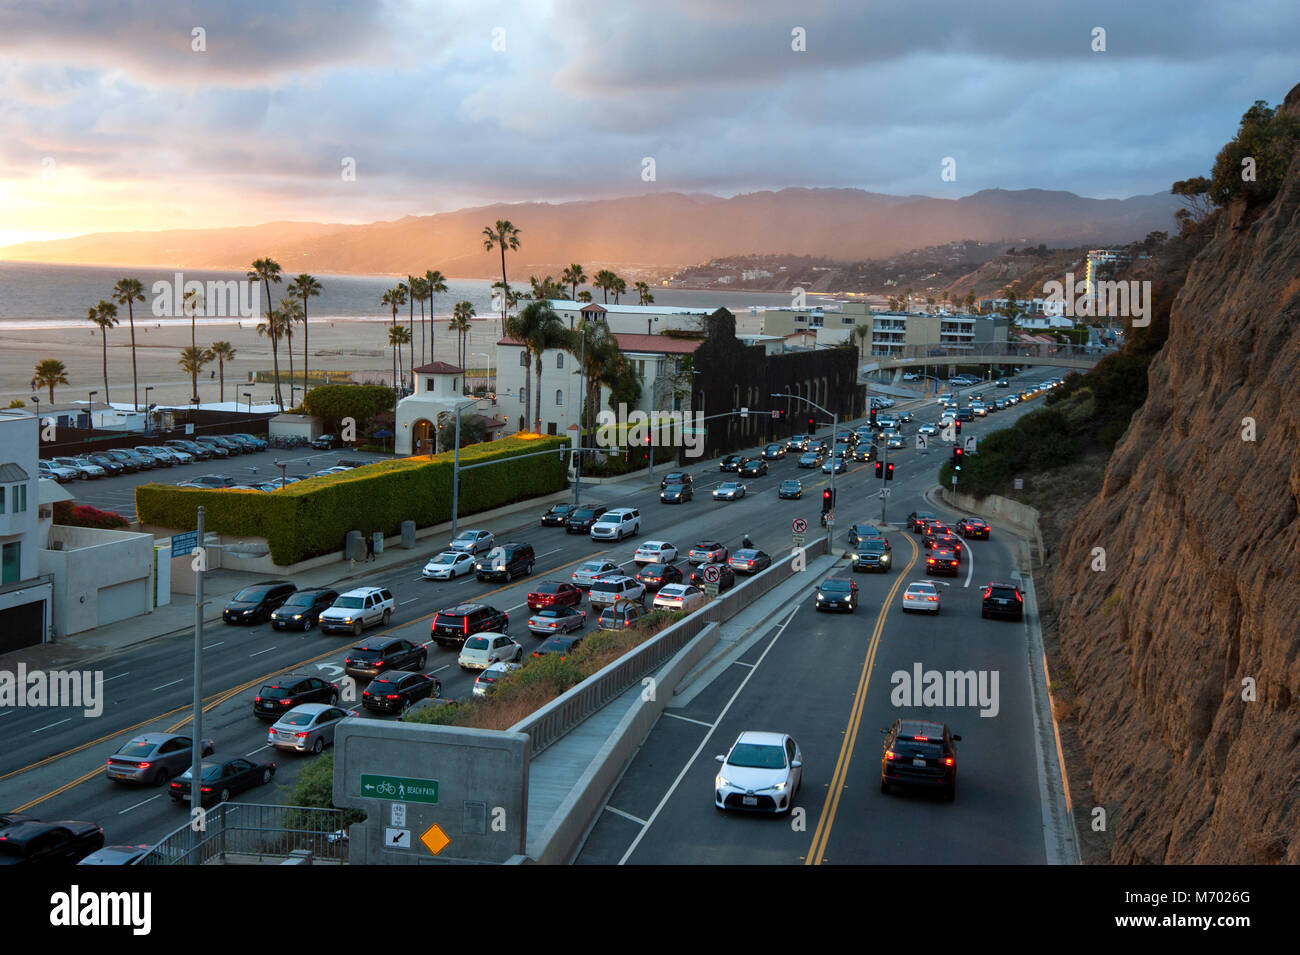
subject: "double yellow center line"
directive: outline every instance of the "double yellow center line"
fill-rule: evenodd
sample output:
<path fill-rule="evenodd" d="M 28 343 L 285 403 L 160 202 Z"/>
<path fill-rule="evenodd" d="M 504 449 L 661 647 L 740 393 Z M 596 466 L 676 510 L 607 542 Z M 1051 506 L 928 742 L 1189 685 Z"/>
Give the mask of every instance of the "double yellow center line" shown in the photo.
<path fill-rule="evenodd" d="M 826 849 L 839 804 L 841 794 L 844 789 L 859 729 L 875 658 L 881 641 L 886 617 L 896 595 L 918 558 L 918 548 L 910 532 L 907 538 L 912 550 L 911 561 L 897 576 L 879 611 L 862 669 L 841 748 L 823 809 L 813 836 L 812 845 L 804 861 L 805 865 L 820 865 L 824 860 Z"/>

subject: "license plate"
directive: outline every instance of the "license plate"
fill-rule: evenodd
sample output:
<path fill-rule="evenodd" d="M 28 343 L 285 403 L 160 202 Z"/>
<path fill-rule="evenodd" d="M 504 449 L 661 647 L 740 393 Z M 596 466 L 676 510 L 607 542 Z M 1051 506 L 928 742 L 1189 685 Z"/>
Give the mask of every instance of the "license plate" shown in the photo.
<path fill-rule="evenodd" d="M 926 760 L 922 758 L 914 758 L 912 762 L 914 766 L 922 767 L 926 766 Z"/>
<path fill-rule="evenodd" d="M 742 804 L 748 806 L 757 806 L 757 796 L 742 796 Z"/>

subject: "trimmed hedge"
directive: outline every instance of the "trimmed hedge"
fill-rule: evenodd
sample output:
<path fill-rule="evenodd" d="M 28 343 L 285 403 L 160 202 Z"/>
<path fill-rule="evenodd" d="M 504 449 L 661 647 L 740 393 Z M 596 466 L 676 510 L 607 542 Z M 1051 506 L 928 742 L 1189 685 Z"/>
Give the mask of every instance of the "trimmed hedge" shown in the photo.
<path fill-rule="evenodd" d="M 339 474 L 308 479 L 272 492 L 195 489 L 153 484 L 140 486 L 134 495 L 140 521 L 179 530 L 196 529 L 197 506 L 205 507 L 205 529 L 235 536 L 265 537 L 274 563 L 283 566 L 342 549 L 348 531 L 399 533 L 402 521 L 413 520 L 419 528 L 451 520 L 453 452 L 436 456 L 382 461 Z M 464 516 L 560 490 L 566 486 L 566 465 L 557 454 L 532 457 L 520 462 L 462 472 L 458 513 Z M 518 455 L 557 449 L 569 443 L 560 437 L 507 438 L 461 449 L 461 465 L 510 460 Z"/>

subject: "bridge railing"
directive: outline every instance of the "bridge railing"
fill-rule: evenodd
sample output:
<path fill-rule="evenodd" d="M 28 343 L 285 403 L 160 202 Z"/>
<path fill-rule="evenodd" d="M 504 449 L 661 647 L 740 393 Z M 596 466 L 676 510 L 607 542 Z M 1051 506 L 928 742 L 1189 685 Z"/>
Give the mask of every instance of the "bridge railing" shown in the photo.
<path fill-rule="evenodd" d="M 1115 350 L 1114 346 L 1078 345 L 1057 343 L 1011 342 L 975 342 L 968 345 L 943 342 L 906 345 L 900 349 L 885 353 L 872 352 L 870 359 L 899 362 L 908 361 L 981 361 L 999 358 L 1030 358 L 1042 360 L 1057 359 L 1061 360 L 1095 362 L 1109 352 Z"/>

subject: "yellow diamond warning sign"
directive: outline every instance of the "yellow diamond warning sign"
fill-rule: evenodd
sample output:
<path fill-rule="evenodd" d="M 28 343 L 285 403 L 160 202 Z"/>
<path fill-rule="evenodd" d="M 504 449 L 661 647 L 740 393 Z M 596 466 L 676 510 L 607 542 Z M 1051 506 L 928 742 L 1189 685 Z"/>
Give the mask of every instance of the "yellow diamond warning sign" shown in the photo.
<path fill-rule="evenodd" d="M 421 835 L 421 841 L 435 856 L 441 853 L 450 843 L 450 839 L 440 826 L 435 823 Z"/>

